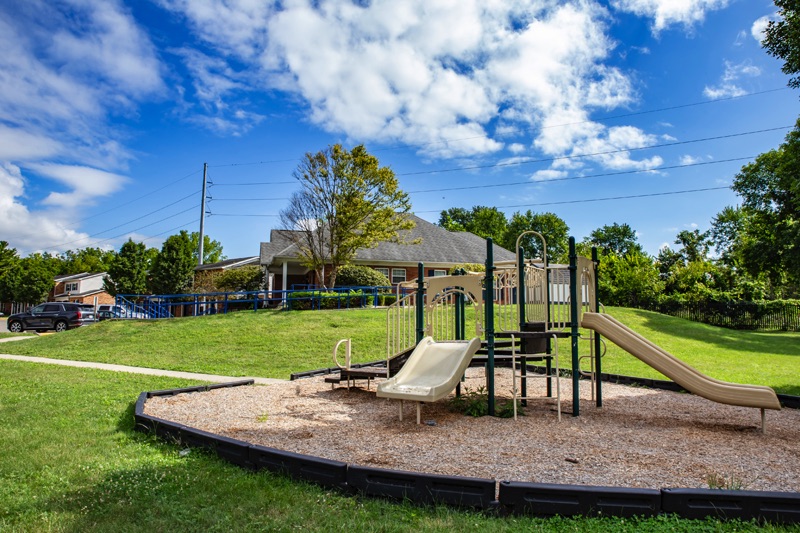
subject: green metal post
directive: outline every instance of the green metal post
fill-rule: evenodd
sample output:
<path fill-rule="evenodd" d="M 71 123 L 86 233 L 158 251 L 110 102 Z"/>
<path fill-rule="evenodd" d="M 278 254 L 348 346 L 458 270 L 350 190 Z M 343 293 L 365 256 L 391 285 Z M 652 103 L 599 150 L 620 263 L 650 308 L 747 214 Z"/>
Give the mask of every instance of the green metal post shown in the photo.
<path fill-rule="evenodd" d="M 599 333 L 595 331 L 594 334 L 595 372 L 596 394 L 596 407 L 602 407 L 602 398 L 601 361 L 601 342 Z M 595 284 L 594 288 L 595 296 L 595 304 L 592 312 L 599 313 L 599 261 L 597 248 L 593 246 L 591 251 L 594 268 L 594 278 Z"/>
<path fill-rule="evenodd" d="M 519 331 L 525 331 L 526 317 L 525 303 L 526 291 L 524 261 L 524 252 L 520 247 L 519 251 L 517 286 L 517 301 L 519 312 Z M 520 339 L 520 349 L 522 350 L 520 375 L 522 375 L 521 384 L 521 397 L 527 397 L 527 359 L 524 354 L 528 351 L 522 348 L 527 341 Z M 527 406 L 527 400 L 522 400 L 520 405 Z M 517 369 L 511 369 L 515 372 Z"/>
<path fill-rule="evenodd" d="M 570 237 L 569 242 L 569 262 L 570 284 L 570 298 L 571 332 L 572 370 L 573 398 L 573 416 L 576 417 L 580 415 L 579 401 L 580 403 L 579 374 L 579 353 L 578 348 L 579 334 L 578 314 L 579 316 L 578 287 L 577 256 L 574 237 Z"/>
<path fill-rule="evenodd" d="M 485 331 L 487 344 L 487 382 L 488 404 L 488 416 L 495 416 L 494 357 L 494 304 L 494 279 L 493 242 L 491 238 L 486 239 L 487 245 L 485 285 L 485 319 L 486 327 Z"/>
<path fill-rule="evenodd" d="M 421 261 L 418 265 L 417 290 L 416 315 L 416 343 L 418 344 L 424 337 L 425 330 L 424 317 L 424 306 L 425 308 L 424 299 L 425 294 L 424 287 L 424 266 Z"/>
<path fill-rule="evenodd" d="M 517 300 L 519 312 L 519 330 L 523 332 L 526 321 L 525 296 L 526 292 L 525 281 L 524 256 L 524 252 L 519 254 L 518 267 Z"/>

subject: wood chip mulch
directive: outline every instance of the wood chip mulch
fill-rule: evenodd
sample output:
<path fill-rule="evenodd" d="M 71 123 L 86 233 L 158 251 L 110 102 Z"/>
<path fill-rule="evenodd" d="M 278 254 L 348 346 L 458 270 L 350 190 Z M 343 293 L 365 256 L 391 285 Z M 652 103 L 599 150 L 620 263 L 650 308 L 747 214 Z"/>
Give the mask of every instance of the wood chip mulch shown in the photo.
<path fill-rule="evenodd" d="M 693 395 L 610 384 L 603 384 L 603 408 L 595 408 L 588 380 L 581 384 L 581 417 L 571 417 L 571 380 L 561 379 L 562 421 L 558 422 L 555 398 L 544 398 L 545 379 L 529 379 L 530 400 L 518 420 L 489 417 L 472 418 L 452 410 L 448 399 L 422 406 L 422 425 L 416 425 L 415 403 L 406 401 L 404 421 L 398 419 L 399 401 L 377 398 L 373 389 L 332 387 L 320 377 L 264 386 L 244 386 L 147 400 L 146 414 L 251 443 L 366 466 L 449 475 L 547 483 L 658 488 L 701 488 L 722 483 L 745 490 L 800 491 L 800 410 L 767 411 L 767 434 L 761 434 L 760 410 L 718 404 Z M 498 368 L 495 387 L 499 398 L 511 398 L 511 371 Z M 469 369 L 465 386 L 473 392 L 486 383 L 482 369 Z"/>

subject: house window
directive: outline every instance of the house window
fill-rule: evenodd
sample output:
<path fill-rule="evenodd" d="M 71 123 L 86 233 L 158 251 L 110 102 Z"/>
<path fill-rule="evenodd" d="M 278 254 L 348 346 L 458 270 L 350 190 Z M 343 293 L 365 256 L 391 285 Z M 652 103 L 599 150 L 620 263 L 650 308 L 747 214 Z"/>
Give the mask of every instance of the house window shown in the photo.
<path fill-rule="evenodd" d="M 435 269 L 437 270 L 433 270 L 433 276 L 436 277 L 441 276 L 445 276 L 447 275 L 447 271 L 445 270 Z"/>
<path fill-rule="evenodd" d="M 406 270 L 401 268 L 392 268 L 392 275 L 391 280 L 393 284 L 400 283 L 406 281 Z"/>
<path fill-rule="evenodd" d="M 388 280 L 389 276 L 389 269 L 387 268 L 376 268 L 373 270 L 375 270 L 386 277 Z"/>
<path fill-rule="evenodd" d="M 78 290 L 78 285 L 77 281 L 72 283 L 67 283 L 66 286 L 66 292 L 77 292 Z"/>

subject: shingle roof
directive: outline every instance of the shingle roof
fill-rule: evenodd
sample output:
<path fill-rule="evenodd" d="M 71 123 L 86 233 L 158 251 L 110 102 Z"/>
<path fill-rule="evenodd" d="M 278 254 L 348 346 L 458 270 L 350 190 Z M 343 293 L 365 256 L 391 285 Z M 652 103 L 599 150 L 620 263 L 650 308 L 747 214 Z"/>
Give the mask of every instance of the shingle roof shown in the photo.
<path fill-rule="evenodd" d="M 412 262 L 457 264 L 464 263 L 484 263 L 486 258 L 486 240 L 468 232 L 452 232 L 422 219 L 412 214 L 410 217 L 416 224 L 412 230 L 400 232 L 400 242 L 412 242 L 420 238 L 419 244 L 401 244 L 389 242 L 381 242 L 374 248 L 359 249 L 354 260 L 361 263 L 396 262 Z M 272 242 L 261 243 L 261 263 L 268 265 L 272 263 L 275 257 L 296 258 L 298 249 L 292 243 L 286 231 L 273 231 L 270 235 Z M 507 261 L 516 259 L 513 253 L 495 244 L 493 250 L 495 261 Z"/>
<path fill-rule="evenodd" d="M 251 264 L 257 264 L 259 259 L 257 255 L 248 257 L 229 259 L 223 261 L 201 265 L 195 268 L 195 271 L 224 269 Z"/>

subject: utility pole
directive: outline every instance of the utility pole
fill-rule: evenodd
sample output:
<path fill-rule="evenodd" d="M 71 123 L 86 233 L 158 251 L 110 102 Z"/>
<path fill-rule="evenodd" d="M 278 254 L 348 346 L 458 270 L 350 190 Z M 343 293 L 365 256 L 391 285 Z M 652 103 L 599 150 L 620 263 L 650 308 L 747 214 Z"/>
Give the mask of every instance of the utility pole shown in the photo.
<path fill-rule="evenodd" d="M 198 267 L 203 265 L 204 244 L 204 222 L 206 207 L 207 183 L 207 163 L 204 163 L 202 189 L 200 224 L 199 233 Z"/>

